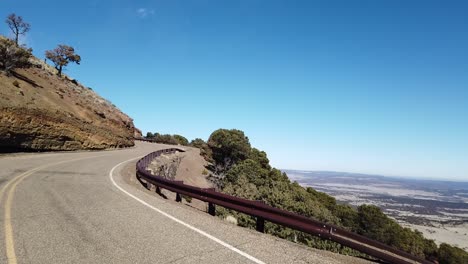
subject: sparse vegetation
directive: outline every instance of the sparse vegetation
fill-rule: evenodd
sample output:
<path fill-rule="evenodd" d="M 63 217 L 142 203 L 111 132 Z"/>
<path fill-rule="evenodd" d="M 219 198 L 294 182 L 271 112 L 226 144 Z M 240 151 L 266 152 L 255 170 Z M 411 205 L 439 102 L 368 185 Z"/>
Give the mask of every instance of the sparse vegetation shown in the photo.
<path fill-rule="evenodd" d="M 0 70 L 5 72 L 9 76 L 15 69 L 20 68 L 25 68 L 30 66 L 29 59 L 32 55 L 32 49 L 23 47 L 16 45 L 14 41 L 0 36 Z"/>
<path fill-rule="evenodd" d="M 15 41 L 0 35 L 0 98 L 2 120 L 0 138 L 1 150 L 13 151 L 22 150 L 26 151 L 96 149 L 100 149 L 133 146 L 134 129 L 132 120 L 119 110 L 106 104 L 98 104 L 96 100 L 105 100 L 92 92 L 83 92 L 77 80 L 66 78 L 51 78 L 55 71 L 52 67 L 32 55 L 32 50 L 24 45 L 17 45 Z M 105 118 L 95 119 L 91 123 L 88 119 L 82 118 L 82 113 L 89 117 L 97 113 L 105 113 Z M 37 137 L 42 138 L 41 142 L 34 141 Z M 70 105 L 74 105 L 73 109 L 69 109 Z M 91 134 L 96 136 L 90 139 Z M 55 100 L 60 98 L 65 100 Z"/>
<path fill-rule="evenodd" d="M 181 195 L 182 198 L 186 200 L 187 203 L 191 203 L 192 201 L 192 197 L 185 195 Z"/>
<path fill-rule="evenodd" d="M 73 62 L 79 65 L 81 61 L 81 57 L 77 54 L 75 52 L 74 48 L 70 46 L 64 45 L 58 45 L 58 47 L 52 50 L 48 50 L 45 54 L 47 59 L 51 60 L 54 64 L 58 72 L 58 76 L 61 76 L 63 68 L 67 66 L 70 62 Z"/>

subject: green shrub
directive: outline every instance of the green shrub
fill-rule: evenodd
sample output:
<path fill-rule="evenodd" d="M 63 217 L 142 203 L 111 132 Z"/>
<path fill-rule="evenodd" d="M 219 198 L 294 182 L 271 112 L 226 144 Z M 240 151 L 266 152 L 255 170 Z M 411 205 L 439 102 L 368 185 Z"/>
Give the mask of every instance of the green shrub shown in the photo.
<path fill-rule="evenodd" d="M 12 83 L 15 87 L 20 88 L 20 83 L 16 80 L 15 79 Z"/>
<path fill-rule="evenodd" d="M 29 59 L 32 55 L 32 49 L 19 46 L 16 45 L 15 41 L 5 38 L 0 36 L 0 70 L 6 72 L 7 75 L 10 75 L 15 69 L 19 68 L 23 68 L 30 67 Z"/>
<path fill-rule="evenodd" d="M 189 141 L 184 137 L 180 135 L 175 134 L 175 135 L 171 136 L 174 138 L 177 143 L 177 144 L 185 146 L 189 145 Z"/>
<path fill-rule="evenodd" d="M 184 137 L 180 135 L 161 134 L 157 133 L 147 132 L 146 138 L 152 140 L 157 143 L 175 145 L 181 145 L 185 146 L 189 145 L 189 141 Z"/>
<path fill-rule="evenodd" d="M 266 152 L 258 150 L 259 149 L 254 148 L 253 147 L 249 156 L 250 159 L 254 160 L 260 164 L 263 168 L 267 169 L 271 169 L 271 167 L 269 164 L 269 160 L 267 156 Z"/>
<path fill-rule="evenodd" d="M 445 243 L 442 243 L 439 248 L 438 255 L 438 259 L 440 264 L 447 264 L 464 263 L 468 263 L 468 253 L 462 249 L 455 247 L 449 245 Z"/>
<path fill-rule="evenodd" d="M 213 162 L 211 149 L 205 141 L 199 138 L 195 138 L 197 139 L 192 140 L 189 145 L 200 149 L 200 154 L 209 162 Z"/>
<path fill-rule="evenodd" d="M 418 231 L 414 231 L 408 228 L 404 228 L 395 221 L 383 213 L 377 206 L 369 205 L 362 205 L 358 207 L 358 233 L 379 241 L 407 252 L 416 256 L 429 258 L 434 257 L 437 253 L 437 247 L 434 241 L 424 238 L 422 233 Z"/>
<path fill-rule="evenodd" d="M 167 134 L 163 134 L 155 133 L 153 139 L 155 142 L 163 144 L 177 145 L 178 143 L 178 141 L 171 135 Z"/>
<path fill-rule="evenodd" d="M 226 163 L 235 164 L 239 162 L 248 158 L 251 152 L 251 146 L 248 138 L 244 134 L 244 132 L 236 129 L 226 130 L 228 129 L 220 129 L 213 132 L 210 136 L 208 141 L 208 145 L 211 149 L 213 154 L 213 160 L 218 164 L 228 165 Z"/>

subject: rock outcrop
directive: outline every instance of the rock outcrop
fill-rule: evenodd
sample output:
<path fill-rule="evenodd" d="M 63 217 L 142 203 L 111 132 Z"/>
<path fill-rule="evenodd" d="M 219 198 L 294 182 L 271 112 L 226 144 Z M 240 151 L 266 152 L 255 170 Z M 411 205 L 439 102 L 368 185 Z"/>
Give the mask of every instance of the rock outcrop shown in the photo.
<path fill-rule="evenodd" d="M 101 149 L 127 147 L 133 146 L 136 132 L 132 119 L 118 109 L 108 101 L 104 99 L 88 88 L 65 76 L 61 78 L 47 65 L 35 59 L 33 68 L 17 70 L 11 77 L 0 72 L 0 151 L 13 151 L 17 150 L 28 151 Z"/>
<path fill-rule="evenodd" d="M 140 129 L 136 128 L 135 129 L 134 133 L 134 137 L 135 139 L 139 139 L 143 138 L 142 131 Z"/>

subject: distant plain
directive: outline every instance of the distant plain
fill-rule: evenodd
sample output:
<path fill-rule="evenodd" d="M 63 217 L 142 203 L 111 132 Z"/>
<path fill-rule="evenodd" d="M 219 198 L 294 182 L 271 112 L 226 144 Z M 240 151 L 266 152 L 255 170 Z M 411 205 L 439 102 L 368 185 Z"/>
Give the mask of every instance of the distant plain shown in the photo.
<path fill-rule="evenodd" d="M 467 250 L 468 246 L 468 182 L 461 182 L 407 178 L 390 177 L 378 175 L 373 175 L 341 172 L 321 171 L 306 171 L 284 170 L 292 181 L 296 181 L 303 186 L 308 186 L 331 195 L 341 202 L 356 206 L 364 204 L 372 204 L 378 206 L 388 215 L 393 218 L 404 226 L 419 230 L 428 238 L 433 239 L 439 244 L 443 242 L 458 246 Z"/>

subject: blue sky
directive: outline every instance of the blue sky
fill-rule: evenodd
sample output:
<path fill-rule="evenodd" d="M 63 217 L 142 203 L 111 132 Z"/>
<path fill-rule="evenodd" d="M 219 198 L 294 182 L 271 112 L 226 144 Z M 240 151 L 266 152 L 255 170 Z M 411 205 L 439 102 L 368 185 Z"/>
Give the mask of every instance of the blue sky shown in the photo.
<path fill-rule="evenodd" d="M 68 67 L 66 72 L 114 103 L 135 120 L 135 124 L 145 132 L 178 133 L 190 139 L 197 137 L 207 139 L 211 132 L 219 128 L 237 128 L 245 131 L 253 145 L 267 152 L 273 165 L 279 168 L 306 170 L 327 170 L 370 173 L 400 176 L 468 180 L 468 4 L 464 1 L 278 1 L 268 0 L 211 1 L 207 0 L 189 1 L 168 0 L 150 1 L 99 1 L 95 0 L 59 1 L 16 0 L 0 2 L 0 16 L 5 17 L 13 11 L 32 24 L 31 32 L 22 41 L 33 48 L 36 55 L 43 58 L 44 51 L 62 43 L 72 45 L 82 57 L 82 65 Z M 9 34 L 5 24 L 0 29 L 1 34 Z"/>

